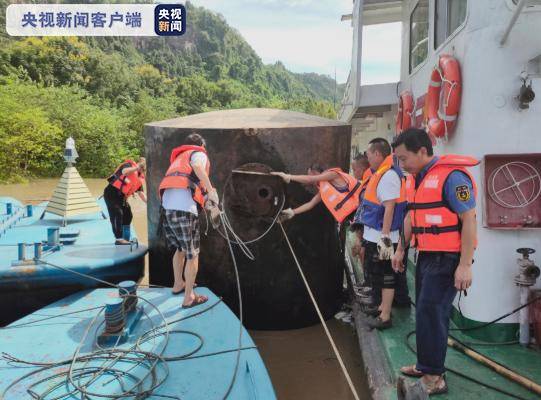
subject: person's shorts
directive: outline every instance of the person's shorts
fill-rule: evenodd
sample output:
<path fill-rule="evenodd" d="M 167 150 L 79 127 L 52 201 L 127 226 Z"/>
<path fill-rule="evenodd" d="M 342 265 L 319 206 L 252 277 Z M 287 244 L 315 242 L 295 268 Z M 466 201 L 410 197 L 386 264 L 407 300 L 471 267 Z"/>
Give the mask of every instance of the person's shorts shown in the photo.
<path fill-rule="evenodd" d="M 197 215 L 189 212 L 174 210 L 165 210 L 165 217 L 163 222 L 163 226 L 165 237 L 169 247 L 178 249 L 184 252 L 187 260 L 190 260 L 199 255 L 200 249 L 200 234 L 199 219 Z"/>

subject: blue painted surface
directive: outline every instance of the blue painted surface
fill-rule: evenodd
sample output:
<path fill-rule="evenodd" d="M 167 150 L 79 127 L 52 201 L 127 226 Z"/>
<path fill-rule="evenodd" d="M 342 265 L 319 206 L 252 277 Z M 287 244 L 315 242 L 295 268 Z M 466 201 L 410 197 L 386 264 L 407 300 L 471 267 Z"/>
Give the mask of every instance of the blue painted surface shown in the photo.
<path fill-rule="evenodd" d="M 198 293 L 209 296 L 209 302 L 189 309 L 181 309 L 183 296 L 172 296 L 169 289 L 138 289 L 138 295 L 156 305 L 169 324 L 170 335 L 164 356 L 169 357 L 190 353 L 200 345 L 201 341 L 191 334 L 171 332 L 177 330 L 189 331 L 203 337 L 202 347 L 191 356 L 196 358 L 165 362 L 169 372 L 168 378 L 153 393 L 177 397 L 181 399 L 198 400 L 222 399 L 231 381 L 236 361 L 240 322 L 228 307 L 206 288 L 197 288 Z M 103 305 L 118 293 L 115 289 L 99 289 L 70 296 L 16 322 L 6 329 L 0 330 L 0 350 L 20 359 L 36 362 L 54 362 L 72 358 L 89 324 L 100 311 L 96 309 L 70 315 L 66 313 Z M 237 400 L 272 400 L 276 398 L 268 373 L 260 356 L 246 330 L 242 329 L 242 347 L 250 347 L 240 352 L 240 361 L 232 391 L 227 398 Z M 143 307 L 145 312 L 127 343 L 118 347 L 127 349 L 134 345 L 139 337 L 152 327 L 151 321 L 156 325 L 162 324 L 163 320 L 154 308 L 139 298 L 138 307 Z M 32 371 L 35 367 L 0 360 L 0 395 L 16 379 Z M 26 379 L 6 393 L 4 400 L 32 398 L 26 391 L 32 383 L 52 374 L 48 372 Z M 82 347 L 81 356 L 96 350 L 95 339 L 102 329 L 99 325 L 104 318 L 101 312 Z M 112 395 L 120 393 L 122 389 L 116 380 L 103 387 L 104 382 L 111 380 L 110 376 L 99 378 L 91 387 L 92 391 Z M 146 370 L 131 363 L 119 361 L 114 366 L 123 371 L 127 371 L 139 377 L 145 374 Z M 165 336 L 159 336 L 142 345 L 140 349 L 150 351 L 154 345 L 157 352 L 166 343 Z M 37 387 L 41 393 L 55 383 L 60 383 L 64 379 L 49 381 Z M 53 393 L 59 395 L 67 392 L 64 384 Z M 205 357 L 198 356 L 229 350 L 236 351 Z M 60 317 L 39 322 L 43 317 L 60 315 Z M 185 318 L 198 313 L 202 314 L 176 322 L 180 318 Z M 91 365 L 100 365 L 104 362 L 92 361 Z M 80 392 L 79 397 L 72 395 L 68 399 L 80 399 Z M 62 366 L 65 371 L 69 364 Z M 148 398 L 161 398 L 153 395 Z"/>
<path fill-rule="evenodd" d="M 0 196 L 0 325 L 20 317 L 26 313 L 41 307 L 78 290 L 100 286 L 98 283 L 43 263 L 32 263 L 25 265 L 12 265 L 18 258 L 17 244 L 22 242 L 30 244 L 26 249 L 26 258 L 32 259 L 34 255 L 33 243 L 47 241 L 47 228 L 60 227 L 60 240 L 67 239 L 71 244 L 62 245 L 58 251 L 48 251 L 44 248 L 42 259 L 49 263 L 93 276 L 100 279 L 117 282 L 128 279 L 137 280 L 142 276 L 144 269 L 144 257 L 148 248 L 143 245 L 136 247 L 114 245 L 115 239 L 108 219 L 104 219 L 101 213 L 88 214 L 69 218 L 67 227 L 62 227 L 62 217 L 47 213 L 40 220 L 47 203 L 34 206 L 32 216 L 27 217 L 25 206 L 15 199 Z M 6 213 L 7 203 L 13 203 L 13 213 L 22 212 L 26 216 L 4 230 L 5 225 L 9 218 Z M 104 202 L 102 198 L 98 203 L 106 217 L 109 216 Z M 14 303 L 5 308 L 7 299 Z M 131 237 L 137 237 L 132 226 Z"/>

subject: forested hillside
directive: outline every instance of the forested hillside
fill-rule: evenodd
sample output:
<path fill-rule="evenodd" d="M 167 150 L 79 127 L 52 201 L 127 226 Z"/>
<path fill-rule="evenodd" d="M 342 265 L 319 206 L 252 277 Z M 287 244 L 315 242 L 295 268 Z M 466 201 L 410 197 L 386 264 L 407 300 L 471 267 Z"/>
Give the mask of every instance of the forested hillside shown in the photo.
<path fill-rule="evenodd" d="M 223 17 L 187 2 L 189 21 L 187 33 L 179 38 L 100 38 L 53 37 L 11 38 L 5 34 L 5 8 L 10 1 L 0 0 L 0 150 L 0 181 L 12 181 L 40 176 L 58 176 L 64 167 L 61 152 L 66 138 L 71 135 L 75 138 L 80 158 L 77 166 L 84 176 L 106 176 L 124 157 L 135 157 L 143 152 L 142 126 L 147 122 L 212 110 L 251 107 L 269 107 L 296 110 L 331 118 L 337 115 L 332 103 L 335 95 L 334 79 L 316 74 L 297 74 L 289 72 L 280 62 L 266 66 L 236 30 L 229 26 Z M 341 99 L 343 87 L 339 86 L 336 95 L 337 102 Z"/>

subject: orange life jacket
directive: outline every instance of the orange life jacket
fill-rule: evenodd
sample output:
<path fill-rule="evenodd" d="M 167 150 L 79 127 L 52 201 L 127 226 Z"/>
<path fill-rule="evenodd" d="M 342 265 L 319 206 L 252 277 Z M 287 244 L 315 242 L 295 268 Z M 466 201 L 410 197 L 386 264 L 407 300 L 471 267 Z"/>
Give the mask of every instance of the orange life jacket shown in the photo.
<path fill-rule="evenodd" d="M 461 223 L 458 215 L 450 209 L 443 197 L 443 192 L 446 180 L 453 171 L 461 171 L 471 178 L 475 198 L 477 194 L 477 189 L 474 179 L 466 168 L 477 165 L 479 161 L 472 157 L 456 155 L 446 155 L 441 157 L 429 169 L 417 188 L 415 186 L 415 178 L 411 175 L 407 177 L 406 189 L 412 228 L 412 240 L 411 245 L 422 251 L 461 252 Z"/>
<path fill-rule="evenodd" d="M 170 166 L 167 171 L 159 186 L 159 196 L 162 197 L 164 190 L 173 188 L 178 189 L 191 189 L 193 200 L 202 207 L 204 206 L 206 192 L 200 184 L 199 180 L 194 172 L 190 162 L 192 154 L 196 152 L 202 152 L 207 154 L 204 147 L 189 145 L 183 145 L 173 149 L 170 158 Z M 210 171 L 210 163 L 207 158 L 206 170 L 207 176 Z"/>
<path fill-rule="evenodd" d="M 362 224 L 377 230 L 381 231 L 383 227 L 383 219 L 385 211 L 385 206 L 377 199 L 377 188 L 381 179 L 386 172 L 392 169 L 397 173 L 401 181 L 400 196 L 396 201 L 391 226 L 391 232 L 402 228 L 407 205 L 406 200 L 406 194 L 404 176 L 399 167 L 394 164 L 393 155 L 389 155 L 372 175 L 369 179 L 362 203 L 361 220 Z"/>
<path fill-rule="evenodd" d="M 369 168 L 367 168 L 364 172 L 362 177 L 361 184 L 361 192 L 363 192 L 366 188 L 370 179 L 373 174 L 372 170 Z"/>
<path fill-rule="evenodd" d="M 122 174 L 122 166 L 129 162 L 131 168 L 139 166 L 132 160 L 128 159 L 121 164 L 116 168 L 114 173 L 108 179 L 109 183 L 114 187 L 118 189 L 127 197 L 131 196 L 143 186 L 145 179 L 144 174 L 138 171 L 135 171 L 127 175 Z"/>
<path fill-rule="evenodd" d="M 331 168 L 325 172 L 333 171 L 337 173 L 347 184 L 347 189 L 340 191 L 328 181 L 323 181 L 318 184 L 319 193 L 323 202 L 336 220 L 337 222 L 341 223 L 358 208 L 359 202 L 359 194 L 362 183 L 350 175 L 344 172 L 339 168 Z"/>

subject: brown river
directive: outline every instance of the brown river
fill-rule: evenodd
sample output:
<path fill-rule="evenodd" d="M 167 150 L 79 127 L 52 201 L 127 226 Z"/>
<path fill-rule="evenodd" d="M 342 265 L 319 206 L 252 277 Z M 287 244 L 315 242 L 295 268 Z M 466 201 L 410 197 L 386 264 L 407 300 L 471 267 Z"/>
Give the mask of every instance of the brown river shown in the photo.
<path fill-rule="evenodd" d="M 354 399 L 349 388 L 321 325 L 316 325 L 308 328 L 285 331 L 249 331 L 257 345 L 271 377 L 278 398 L 288 400 L 345 400 Z M 353 326 L 331 318 L 327 323 L 361 399 L 370 399 L 365 377 L 356 334 Z M 24 203 L 36 204 L 49 199 L 57 183 L 57 179 L 42 179 L 23 184 L 0 185 L 0 196 L 8 196 L 16 198 Z M 138 199 L 130 200 L 134 216 L 134 225 L 141 242 L 147 243 L 147 230 L 146 205 Z M 102 194 L 106 181 L 102 179 L 84 179 L 93 195 L 97 197 Z M 148 270 L 148 259 L 146 263 Z"/>

